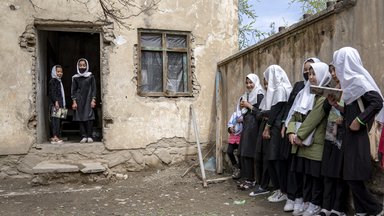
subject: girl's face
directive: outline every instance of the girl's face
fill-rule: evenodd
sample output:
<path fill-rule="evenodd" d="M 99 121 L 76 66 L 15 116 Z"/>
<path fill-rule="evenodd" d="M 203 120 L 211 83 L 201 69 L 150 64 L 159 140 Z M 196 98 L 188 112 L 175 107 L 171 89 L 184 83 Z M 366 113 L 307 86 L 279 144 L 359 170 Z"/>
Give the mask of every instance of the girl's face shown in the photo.
<path fill-rule="evenodd" d="M 255 86 L 255 84 L 248 78 L 246 78 L 246 87 L 248 91 L 254 90 L 253 89 Z"/>
<path fill-rule="evenodd" d="M 79 66 L 79 70 L 82 74 L 83 73 L 86 71 L 87 66 L 86 62 L 82 60 L 83 61 L 79 61 L 78 68 Z"/>
<path fill-rule="evenodd" d="M 264 89 L 267 90 L 268 86 L 268 82 L 264 77 L 263 81 Z"/>
<path fill-rule="evenodd" d="M 59 79 L 60 78 L 63 76 L 63 72 L 62 68 L 58 67 L 56 69 L 56 75 Z"/>
<path fill-rule="evenodd" d="M 333 80 L 337 83 L 339 82 L 339 81 L 336 75 L 335 67 L 332 65 L 329 66 L 329 71 L 331 75 Z"/>
<path fill-rule="evenodd" d="M 309 77 L 309 70 L 311 66 L 309 65 L 313 62 L 307 61 L 304 65 L 303 71 L 303 75 L 305 80 L 308 81 Z"/>
<path fill-rule="evenodd" d="M 311 85 L 317 85 L 317 80 L 315 72 L 312 67 L 311 69 L 310 67 L 309 72 L 309 81 Z"/>

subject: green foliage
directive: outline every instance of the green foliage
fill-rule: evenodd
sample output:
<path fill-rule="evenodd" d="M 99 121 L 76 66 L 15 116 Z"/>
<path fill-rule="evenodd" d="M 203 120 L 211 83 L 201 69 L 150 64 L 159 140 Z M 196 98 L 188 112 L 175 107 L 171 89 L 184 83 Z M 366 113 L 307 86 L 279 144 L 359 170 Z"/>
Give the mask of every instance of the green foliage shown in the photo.
<path fill-rule="evenodd" d="M 263 32 L 259 30 L 254 28 L 254 26 L 257 17 L 252 5 L 249 2 L 249 0 L 238 0 L 238 13 L 239 37 L 238 35 L 239 48 L 242 49 L 246 48 L 267 37 L 271 36 L 277 32 L 276 29 L 276 24 L 275 22 L 271 22 L 269 26 L 271 31 L 267 32 Z M 252 20 L 248 23 L 244 23 L 244 18 L 247 18 L 247 20 Z M 285 20 L 285 26 L 288 26 L 288 24 Z M 261 0 L 257 0 L 258 3 Z"/>
<path fill-rule="evenodd" d="M 255 43 L 256 42 L 256 38 L 260 39 L 261 37 L 265 35 L 265 33 L 261 32 L 253 27 L 257 17 L 255 12 L 248 0 L 238 0 L 238 12 L 239 38 L 239 45 L 240 49 L 243 49 Z M 247 18 L 251 20 L 249 23 L 244 23 L 244 18 Z"/>
<path fill-rule="evenodd" d="M 330 0 L 291 0 L 291 4 L 295 3 L 299 3 L 301 4 L 302 12 L 308 14 L 314 14 L 323 10 L 326 9 L 326 2 Z"/>

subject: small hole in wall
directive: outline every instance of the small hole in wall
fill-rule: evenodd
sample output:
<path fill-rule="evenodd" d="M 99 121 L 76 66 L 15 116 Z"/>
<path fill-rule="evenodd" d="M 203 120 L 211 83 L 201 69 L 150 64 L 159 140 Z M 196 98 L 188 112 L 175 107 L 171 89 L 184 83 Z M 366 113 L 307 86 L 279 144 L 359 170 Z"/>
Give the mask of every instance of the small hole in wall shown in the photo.
<path fill-rule="evenodd" d="M 8 6 L 10 7 L 9 8 L 14 11 L 15 10 L 18 8 L 14 5 L 12 4 Z"/>
<path fill-rule="evenodd" d="M 105 128 L 109 128 L 110 125 L 113 124 L 113 120 L 111 119 L 104 119 L 105 127 Z"/>
<path fill-rule="evenodd" d="M 321 35 L 325 35 L 325 31 L 321 31 Z"/>

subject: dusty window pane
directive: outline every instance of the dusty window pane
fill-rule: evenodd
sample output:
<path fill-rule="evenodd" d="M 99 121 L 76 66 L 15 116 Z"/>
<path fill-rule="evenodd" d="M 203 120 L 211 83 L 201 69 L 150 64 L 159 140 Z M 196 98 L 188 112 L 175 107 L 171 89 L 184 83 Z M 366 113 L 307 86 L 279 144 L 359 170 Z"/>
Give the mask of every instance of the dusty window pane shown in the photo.
<path fill-rule="evenodd" d="M 169 52 L 167 53 L 168 61 L 168 68 L 167 87 L 167 91 L 174 92 L 187 92 L 188 90 L 188 86 L 187 59 L 187 54 L 185 53 L 175 53 Z"/>
<path fill-rule="evenodd" d="M 153 34 L 142 34 L 141 37 L 141 46 L 148 47 L 162 47 L 161 42 L 162 40 L 161 35 Z"/>
<path fill-rule="evenodd" d="M 141 91 L 144 92 L 163 92 L 163 78 L 162 80 L 163 72 L 163 66 L 162 53 L 160 52 L 155 52 L 143 51 L 141 57 Z"/>
<path fill-rule="evenodd" d="M 186 46 L 186 37 L 185 35 L 179 36 L 181 35 L 167 35 L 167 47 L 170 48 L 185 48 Z"/>

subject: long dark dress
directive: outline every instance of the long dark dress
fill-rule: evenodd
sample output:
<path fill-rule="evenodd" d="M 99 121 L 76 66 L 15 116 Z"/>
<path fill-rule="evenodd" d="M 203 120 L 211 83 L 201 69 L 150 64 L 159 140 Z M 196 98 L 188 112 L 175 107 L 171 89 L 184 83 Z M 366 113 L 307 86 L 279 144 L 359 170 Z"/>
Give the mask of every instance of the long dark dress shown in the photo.
<path fill-rule="evenodd" d="M 289 110 L 290 110 L 298 93 L 304 88 L 304 81 L 299 81 L 295 83 L 291 92 L 288 100 L 284 107 L 283 114 L 282 118 L 284 122 L 287 117 L 288 117 Z M 288 159 L 291 153 L 291 144 L 290 144 L 287 136 L 286 135 L 281 144 L 280 151 L 280 155 L 281 155 L 283 159 Z"/>
<path fill-rule="evenodd" d="M 339 146 L 334 143 L 335 141 L 327 140 L 326 138 L 324 145 L 322 161 L 321 170 L 321 175 L 323 176 L 335 178 L 341 178 L 342 176 L 342 168 L 343 156 L 342 158 L 344 148 L 342 144 Z M 339 140 L 343 140 L 345 135 L 345 124 L 342 124 L 337 126 L 337 131 L 336 138 Z M 328 102 L 326 99 L 323 106 L 326 113 L 330 112 L 332 107 L 331 106 Z M 330 119 L 327 120 L 330 121 Z"/>
<path fill-rule="evenodd" d="M 364 112 L 360 111 L 357 100 L 348 105 L 345 106 L 346 135 L 343 141 L 344 150 L 343 171 L 343 178 L 346 180 L 350 180 L 365 181 L 370 179 L 372 172 L 372 167 L 370 153 L 370 148 L 369 139 L 366 126 L 360 125 L 360 130 L 356 131 L 350 131 L 349 126 L 356 117 L 357 117 L 367 125 L 372 125 L 375 115 L 379 112 L 383 105 L 383 101 L 380 95 L 376 91 L 371 91 L 364 94 L 361 98 L 365 108 Z"/>
<path fill-rule="evenodd" d="M 72 80 L 72 86 L 71 91 L 72 99 L 77 101 L 76 102 L 77 104 L 77 108 L 74 112 L 73 121 L 86 121 L 93 120 L 95 119 L 95 115 L 93 110 L 91 107 L 91 102 L 93 98 L 96 98 L 96 84 L 95 79 L 93 75 L 88 76 L 90 77 L 74 77 Z"/>
<path fill-rule="evenodd" d="M 55 78 L 52 78 L 49 83 L 49 91 L 50 107 L 55 105 L 55 102 L 58 101 L 60 107 L 63 107 L 63 98 L 61 92 L 61 86 L 60 81 Z"/>
<path fill-rule="evenodd" d="M 256 117 L 259 113 L 259 105 L 264 96 L 262 94 L 258 94 L 257 97 L 257 104 L 253 104 L 254 109 L 253 107 L 252 113 L 250 110 L 244 115 L 243 120 L 243 130 L 241 134 L 240 145 L 239 147 L 240 151 L 240 156 L 242 157 L 246 157 L 255 158 L 256 154 L 256 149 L 257 137 L 258 129 L 259 131 L 260 122 Z"/>
<path fill-rule="evenodd" d="M 270 125 L 270 134 L 271 138 L 268 142 L 267 147 L 268 145 L 267 156 L 268 160 L 278 160 L 282 159 L 281 155 L 280 154 L 280 149 L 282 144 L 281 129 L 283 115 L 284 113 L 282 112 L 286 103 L 287 102 L 280 102 L 272 106 L 270 111 L 268 114 L 268 120 L 267 124 Z M 260 130 L 264 130 L 264 127 L 263 129 Z"/>

